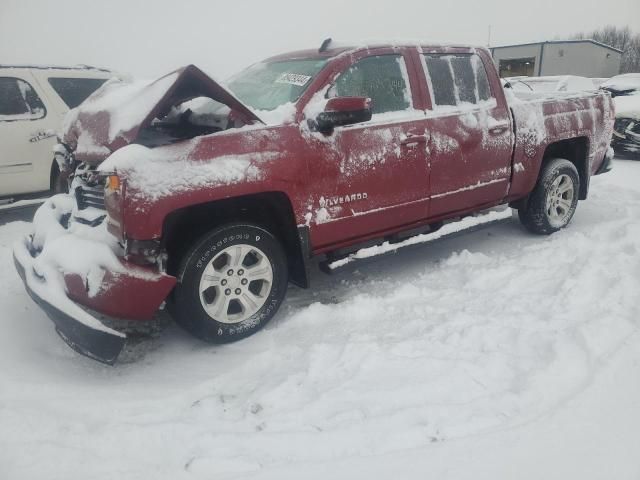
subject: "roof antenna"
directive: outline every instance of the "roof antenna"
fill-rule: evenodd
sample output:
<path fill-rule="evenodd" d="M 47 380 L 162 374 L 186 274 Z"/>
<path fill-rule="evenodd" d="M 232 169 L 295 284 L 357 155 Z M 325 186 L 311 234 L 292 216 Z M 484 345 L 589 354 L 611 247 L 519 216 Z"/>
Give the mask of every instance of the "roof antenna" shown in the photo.
<path fill-rule="evenodd" d="M 321 53 L 325 52 L 328 48 L 332 41 L 332 39 L 330 38 L 326 38 L 322 43 L 318 51 Z"/>

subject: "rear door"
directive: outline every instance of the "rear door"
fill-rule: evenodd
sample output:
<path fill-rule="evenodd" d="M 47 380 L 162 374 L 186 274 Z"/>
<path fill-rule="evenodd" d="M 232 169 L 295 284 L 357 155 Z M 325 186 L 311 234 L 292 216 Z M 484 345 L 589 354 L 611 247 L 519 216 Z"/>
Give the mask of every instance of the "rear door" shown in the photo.
<path fill-rule="evenodd" d="M 42 191 L 50 189 L 50 177 L 53 158 L 52 149 L 55 143 L 55 130 L 60 119 L 46 108 L 45 97 L 36 87 L 37 83 L 31 74 L 24 72 L 3 75 L 0 70 L 0 144 L 2 148 L 0 155 L 0 196 Z"/>
<path fill-rule="evenodd" d="M 328 87 L 326 97 L 363 96 L 371 99 L 373 115 L 370 121 L 335 128 L 333 133 L 320 141 L 315 138 L 310 139 L 314 159 L 310 157 L 309 166 L 314 181 L 309 216 L 314 247 L 348 243 L 352 240 L 375 236 L 380 232 L 415 222 L 427 216 L 427 173 L 425 155 L 424 112 L 414 108 L 413 92 L 418 88 L 412 64 L 401 49 L 378 49 L 356 54 Z"/>
<path fill-rule="evenodd" d="M 423 86 L 426 92 L 427 113 L 424 123 L 429 142 L 427 156 L 430 173 L 430 218 L 468 210 L 497 202 L 506 196 L 511 173 L 511 161 L 513 140 L 510 115 L 495 69 L 486 68 L 485 62 L 489 61 L 480 51 L 461 49 L 418 51 L 418 58 L 425 76 Z"/>

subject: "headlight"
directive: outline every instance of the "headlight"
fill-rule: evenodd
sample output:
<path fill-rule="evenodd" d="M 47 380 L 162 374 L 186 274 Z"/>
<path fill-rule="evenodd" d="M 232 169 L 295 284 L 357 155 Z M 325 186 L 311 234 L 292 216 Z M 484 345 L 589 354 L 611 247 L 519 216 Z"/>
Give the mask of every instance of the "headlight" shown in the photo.
<path fill-rule="evenodd" d="M 107 228 L 117 239 L 124 240 L 124 204 L 126 192 L 126 179 L 119 177 L 117 173 L 113 172 L 108 172 L 101 175 L 104 185 L 104 203 L 107 213 Z"/>
<path fill-rule="evenodd" d="M 120 193 L 121 184 L 120 179 L 117 174 L 111 174 L 106 177 L 105 187 L 106 193 Z"/>

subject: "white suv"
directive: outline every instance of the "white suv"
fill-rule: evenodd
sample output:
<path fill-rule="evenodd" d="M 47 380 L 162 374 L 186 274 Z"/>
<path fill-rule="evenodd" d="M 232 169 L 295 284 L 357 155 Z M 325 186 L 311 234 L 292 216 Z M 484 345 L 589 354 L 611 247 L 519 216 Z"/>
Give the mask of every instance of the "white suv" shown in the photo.
<path fill-rule="evenodd" d="M 56 143 L 56 134 L 67 112 L 76 107 L 113 75 L 110 71 L 90 67 L 8 66 L 0 65 L 0 199 L 37 192 L 66 190 L 66 179 L 62 178 L 52 150 Z"/>

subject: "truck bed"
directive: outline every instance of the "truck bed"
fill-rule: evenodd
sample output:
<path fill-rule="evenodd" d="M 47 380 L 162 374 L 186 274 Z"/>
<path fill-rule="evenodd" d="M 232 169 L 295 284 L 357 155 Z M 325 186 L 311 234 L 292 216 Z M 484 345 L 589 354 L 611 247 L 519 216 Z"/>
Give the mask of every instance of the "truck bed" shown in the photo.
<path fill-rule="evenodd" d="M 571 155 L 576 158 L 568 158 L 578 164 L 578 169 L 582 178 L 587 180 L 581 185 L 580 198 L 585 198 L 588 190 L 588 178 L 598 170 L 608 149 L 615 117 L 613 105 L 610 95 L 603 91 L 568 93 L 545 93 L 513 92 L 506 88 L 505 93 L 513 116 L 515 137 L 512 180 L 509 195 L 511 200 L 526 196 L 532 189 L 535 184 L 543 157 L 551 144 L 557 155 L 565 158 Z"/>

